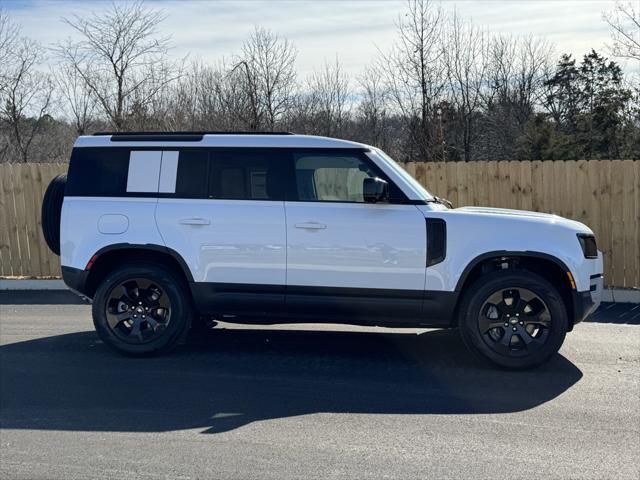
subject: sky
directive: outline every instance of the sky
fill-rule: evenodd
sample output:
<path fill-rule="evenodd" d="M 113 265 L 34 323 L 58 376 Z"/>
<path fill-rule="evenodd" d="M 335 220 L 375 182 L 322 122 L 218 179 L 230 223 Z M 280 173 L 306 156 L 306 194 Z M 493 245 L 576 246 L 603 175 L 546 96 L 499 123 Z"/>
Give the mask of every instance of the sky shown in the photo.
<path fill-rule="evenodd" d="M 272 0 L 200 1 L 148 0 L 146 5 L 164 10 L 167 17 L 162 26 L 162 33 L 171 35 L 174 47 L 173 54 L 212 62 L 239 51 L 243 41 L 257 24 L 293 41 L 298 50 L 297 70 L 304 76 L 320 68 L 324 61 L 334 61 L 336 55 L 348 73 L 356 75 L 372 62 L 379 49 L 386 51 L 394 41 L 396 30 L 395 23 L 405 7 L 405 0 Z M 612 9 L 614 0 L 445 0 L 441 2 L 445 9 L 456 9 L 463 16 L 495 33 L 541 36 L 554 43 L 557 54 L 568 52 L 579 58 L 593 48 L 604 52 L 609 39 L 609 29 L 602 19 L 602 12 Z M 73 34 L 69 27 L 61 22 L 60 18 L 108 8 L 109 3 L 98 0 L 71 1 L 43 0 L 0 0 L 0 4 L 23 27 L 23 33 L 48 46 Z M 627 70 L 639 68 L 627 65 Z"/>

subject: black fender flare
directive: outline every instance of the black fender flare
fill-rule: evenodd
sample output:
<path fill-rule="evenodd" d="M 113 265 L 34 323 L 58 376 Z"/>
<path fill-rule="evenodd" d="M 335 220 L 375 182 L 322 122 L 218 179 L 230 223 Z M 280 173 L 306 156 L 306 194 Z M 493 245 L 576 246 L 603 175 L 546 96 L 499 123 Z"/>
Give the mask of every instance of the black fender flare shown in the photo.
<path fill-rule="evenodd" d="M 193 282 L 194 280 L 192 273 L 183 257 L 176 251 L 166 246 L 154 244 L 141 244 L 119 243 L 106 246 L 97 251 L 91 258 L 85 269 L 90 270 L 92 264 L 105 254 L 120 250 L 144 250 L 166 254 L 170 255 L 180 266 L 188 282 Z"/>
<path fill-rule="evenodd" d="M 468 263 L 459 278 L 456 284 L 455 291 L 460 292 L 470 273 L 475 267 L 487 259 L 496 258 L 503 258 L 524 257 L 537 258 L 553 262 L 565 272 L 571 273 L 571 271 L 563 261 L 556 257 L 547 253 L 532 251 L 515 251 L 499 250 L 484 253 L 476 257 Z"/>

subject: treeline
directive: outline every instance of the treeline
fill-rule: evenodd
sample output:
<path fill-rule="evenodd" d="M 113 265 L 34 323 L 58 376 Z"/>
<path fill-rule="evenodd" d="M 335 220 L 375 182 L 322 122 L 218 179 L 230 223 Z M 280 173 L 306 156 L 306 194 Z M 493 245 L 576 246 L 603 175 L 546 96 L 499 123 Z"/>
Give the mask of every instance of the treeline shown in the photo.
<path fill-rule="evenodd" d="M 410 0 L 398 21 L 396 44 L 380 54 L 359 76 L 348 75 L 338 58 L 326 62 L 306 79 L 296 74 L 297 47 L 288 40 L 257 26 L 238 51 L 214 64 L 170 57 L 171 40 L 162 30 L 164 14 L 139 2 L 115 3 L 105 12 L 62 19 L 75 33 L 75 37 L 45 47 L 22 35 L 19 27 L 5 11 L 0 11 L 0 161 L 65 162 L 76 136 L 106 130 L 160 130 L 287 131 L 352 139 L 381 147 L 396 159 L 422 161 L 609 159 L 640 158 L 640 84 L 638 78 L 626 79 L 619 63 L 593 50 L 578 59 L 569 54 L 558 56 L 544 39 L 493 34 L 429 0 Z M 611 56 L 640 61 L 640 45 L 636 42 L 640 16 L 631 3 L 620 3 L 603 18 L 612 28 Z"/>

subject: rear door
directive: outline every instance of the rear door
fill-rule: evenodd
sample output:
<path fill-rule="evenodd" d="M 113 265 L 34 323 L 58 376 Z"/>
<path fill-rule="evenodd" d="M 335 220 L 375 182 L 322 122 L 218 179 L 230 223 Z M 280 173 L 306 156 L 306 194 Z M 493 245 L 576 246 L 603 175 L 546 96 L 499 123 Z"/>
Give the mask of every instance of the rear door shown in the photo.
<path fill-rule="evenodd" d="M 295 171 L 296 197 L 286 202 L 287 229 L 287 311 L 294 314 L 320 316 L 327 320 L 333 317 L 347 321 L 362 320 L 369 321 L 376 317 L 384 317 L 389 320 L 411 317 L 417 317 L 421 314 L 426 268 L 426 232 L 424 215 L 406 199 L 400 190 L 390 183 L 390 203 L 365 203 L 363 196 L 363 180 L 369 177 L 378 177 L 389 180 L 362 151 L 294 151 L 293 158 Z"/>
<path fill-rule="evenodd" d="M 200 309 L 216 313 L 261 315 L 269 312 L 278 313 L 283 308 L 286 272 L 286 238 L 284 200 L 282 180 L 286 161 L 275 151 L 256 149 L 215 149 L 211 150 L 183 150 L 179 152 L 175 173 L 175 191 L 166 193 L 159 199 L 156 215 L 158 225 L 166 245 L 179 253 L 189 265 L 195 281 L 192 288 Z M 162 178 L 170 177 L 165 171 L 163 162 Z"/>

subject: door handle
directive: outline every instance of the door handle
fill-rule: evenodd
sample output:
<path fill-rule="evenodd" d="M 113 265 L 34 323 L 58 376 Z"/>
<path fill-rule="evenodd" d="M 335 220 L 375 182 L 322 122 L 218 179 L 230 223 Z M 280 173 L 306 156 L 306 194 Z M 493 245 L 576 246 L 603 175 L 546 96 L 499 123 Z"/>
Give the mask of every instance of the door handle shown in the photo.
<path fill-rule="evenodd" d="M 324 224 L 316 222 L 305 222 L 303 223 L 299 223 L 295 224 L 295 227 L 301 229 L 315 230 L 319 230 L 326 229 L 327 226 Z"/>
<path fill-rule="evenodd" d="M 183 225 L 209 225 L 211 220 L 203 218 L 199 217 L 194 217 L 192 218 L 188 218 L 182 219 L 178 222 Z"/>

